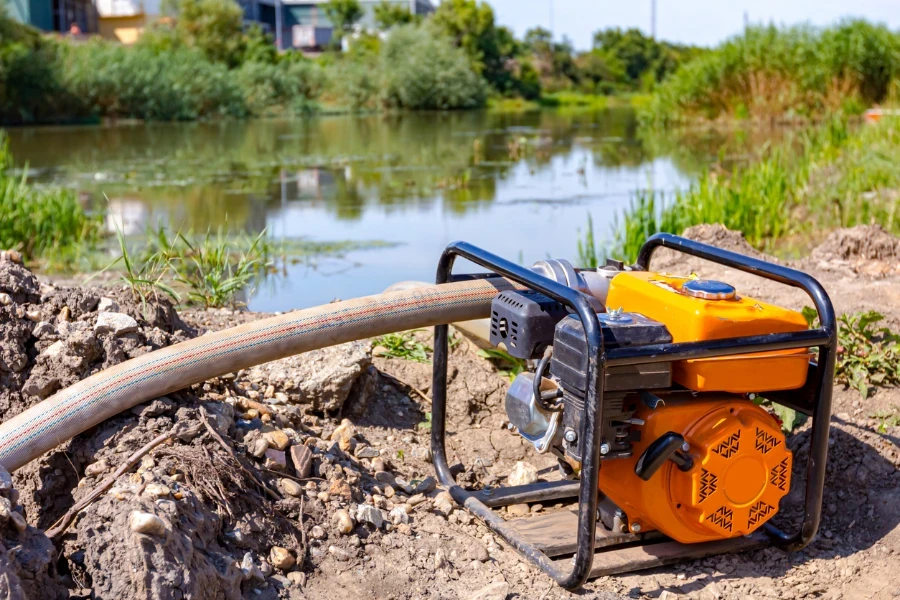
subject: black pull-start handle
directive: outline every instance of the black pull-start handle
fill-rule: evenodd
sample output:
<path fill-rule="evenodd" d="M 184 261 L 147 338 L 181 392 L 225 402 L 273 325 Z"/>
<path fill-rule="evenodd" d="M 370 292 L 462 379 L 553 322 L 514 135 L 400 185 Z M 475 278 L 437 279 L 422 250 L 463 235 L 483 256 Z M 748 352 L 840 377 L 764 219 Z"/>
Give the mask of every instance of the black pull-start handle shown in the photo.
<path fill-rule="evenodd" d="M 639 458 L 635 466 L 635 474 L 645 481 L 649 480 L 668 460 L 672 460 L 681 471 L 689 471 L 693 466 L 693 459 L 688 455 L 680 452 L 685 442 L 683 435 L 673 432 L 669 432 L 662 435 L 648 446 Z"/>

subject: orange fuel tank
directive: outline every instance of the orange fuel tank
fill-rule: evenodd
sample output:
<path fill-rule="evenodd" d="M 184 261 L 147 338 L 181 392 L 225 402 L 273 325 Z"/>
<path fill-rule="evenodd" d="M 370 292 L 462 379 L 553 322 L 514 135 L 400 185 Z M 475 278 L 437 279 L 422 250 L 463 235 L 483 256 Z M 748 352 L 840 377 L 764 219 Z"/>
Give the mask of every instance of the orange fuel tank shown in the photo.
<path fill-rule="evenodd" d="M 723 397 L 703 400 L 691 399 L 667 399 L 653 409 L 639 401 L 635 417 L 645 421 L 641 429 L 641 441 L 636 443 L 632 458 L 604 461 L 600 474 L 600 490 L 627 514 L 632 527 L 638 523 L 642 532 L 657 530 L 682 543 L 692 543 L 741 536 L 753 532 L 777 513 L 780 500 L 789 490 L 793 455 L 786 447 L 785 438 L 777 421 L 763 409 L 746 400 Z M 638 458 L 653 441 L 670 431 L 681 433 L 690 447 L 686 452 L 694 462 L 692 468 L 684 473 L 670 460 L 646 482 L 633 473 Z"/>
<path fill-rule="evenodd" d="M 642 314 L 665 324 L 675 342 L 690 342 L 773 333 L 793 332 L 807 329 L 806 319 L 798 312 L 738 295 L 732 287 L 721 282 L 642 271 L 622 272 L 612 278 L 606 303 L 608 310 L 622 309 Z M 673 366 L 673 379 L 682 386 L 697 391 L 720 391 L 741 393 L 796 389 L 805 383 L 811 353 L 806 349 L 791 350 L 737 355 L 717 358 L 676 361 Z"/>

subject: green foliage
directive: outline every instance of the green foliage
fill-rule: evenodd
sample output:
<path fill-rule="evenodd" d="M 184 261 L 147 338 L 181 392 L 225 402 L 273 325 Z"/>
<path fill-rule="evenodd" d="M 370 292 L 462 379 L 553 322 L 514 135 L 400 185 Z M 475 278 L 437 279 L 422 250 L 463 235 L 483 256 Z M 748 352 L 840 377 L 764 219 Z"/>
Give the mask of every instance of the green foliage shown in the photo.
<path fill-rule="evenodd" d="M 353 25 L 363 17 L 363 10 L 358 0 L 329 0 L 326 4 L 320 5 L 326 16 L 333 26 L 333 43 L 339 46 L 341 38 L 344 34 L 352 29 Z"/>
<path fill-rule="evenodd" d="M 578 267 L 594 269 L 599 266 L 601 260 L 598 254 L 596 246 L 593 222 L 591 214 L 588 212 L 586 229 L 583 235 L 577 241 Z"/>
<path fill-rule="evenodd" d="M 900 72 L 900 37 L 883 25 L 875 25 L 859 20 L 849 20 L 828 29 L 817 29 L 807 26 L 780 28 L 773 26 L 747 28 L 744 33 L 687 62 L 659 88 L 657 96 L 645 115 L 645 119 L 659 124 L 696 118 L 743 117 L 758 119 L 817 116 L 838 110 L 857 110 L 886 98 L 891 84 Z"/>
<path fill-rule="evenodd" d="M 86 214 L 73 191 L 60 189 L 37 189 L 27 184 L 27 172 L 18 178 L 5 173 L 12 163 L 5 134 L 0 131 L 0 248 L 18 248 L 27 260 L 70 252 L 76 246 L 94 246 L 100 240 L 102 220 L 100 216 Z"/>
<path fill-rule="evenodd" d="M 197 50 L 182 48 L 166 53 L 158 53 L 147 47 L 130 48 L 100 39 L 94 39 L 85 44 L 66 45 L 62 85 L 78 102 L 81 112 L 108 117 L 128 117 L 152 120 L 173 120 L 225 116 L 239 117 L 247 114 L 240 88 L 235 78 L 224 65 L 210 62 Z"/>
<path fill-rule="evenodd" d="M 876 326 L 884 319 L 883 315 L 874 311 L 852 314 L 844 314 L 839 317 L 839 343 L 837 359 L 836 380 L 857 389 L 863 397 L 867 397 L 871 386 L 900 384 L 900 336 L 893 333 L 886 327 Z"/>
<path fill-rule="evenodd" d="M 203 240 L 196 240 L 182 234 L 178 234 L 178 243 L 169 245 L 168 262 L 175 274 L 175 280 L 187 287 L 189 302 L 208 307 L 221 307 L 235 304 L 235 296 L 249 286 L 257 276 L 269 267 L 267 245 L 264 231 L 254 238 L 237 240 L 230 238 L 220 229 L 215 236 L 208 231 Z"/>
<path fill-rule="evenodd" d="M 231 67 L 237 66 L 242 60 L 245 49 L 245 41 L 243 35 L 243 9 L 233 0 L 166 0 L 168 5 L 164 7 L 165 11 L 173 14 L 175 21 L 175 30 L 177 37 L 189 47 L 198 49 L 211 61 L 224 63 Z"/>
<path fill-rule="evenodd" d="M 374 15 L 375 21 L 379 29 L 383 30 L 387 30 L 399 25 L 405 25 L 416 21 L 420 18 L 410 11 L 407 6 L 385 0 L 381 0 L 381 2 L 374 7 Z"/>
<path fill-rule="evenodd" d="M 358 110 L 366 108 L 371 108 L 379 96 L 381 89 L 380 73 L 378 68 L 372 65 L 370 60 L 342 60 L 329 70 L 330 87 L 341 100 L 354 110 Z"/>
<path fill-rule="evenodd" d="M 481 349 L 477 352 L 478 356 L 484 358 L 492 363 L 498 370 L 501 375 L 507 378 L 511 381 L 519 374 L 525 370 L 525 361 L 515 357 L 498 348 L 496 349 Z"/>
<path fill-rule="evenodd" d="M 389 106 L 417 109 L 449 109 L 472 108 L 483 105 L 486 97 L 484 84 L 470 67 L 465 55 L 442 37 L 433 35 L 426 27 L 408 25 L 395 29 L 383 45 L 381 55 L 382 74 L 384 79 L 383 100 Z M 421 59 L 427 56 L 428 60 Z"/>
<path fill-rule="evenodd" d="M 871 415 L 872 418 L 879 420 L 878 431 L 883 434 L 887 432 L 889 428 L 897 427 L 900 426 L 900 414 L 896 413 L 896 408 L 892 411 L 880 411 Z"/>
<path fill-rule="evenodd" d="M 387 334 L 374 339 L 376 356 L 401 359 L 424 363 L 429 361 L 429 354 L 433 349 L 415 338 L 415 334 L 417 330 L 404 332 Z"/>
<path fill-rule="evenodd" d="M 236 82 L 242 92 L 244 105 L 249 113 L 255 115 L 262 115 L 283 113 L 294 114 L 304 114 L 310 112 L 322 86 L 323 74 L 318 66 L 310 60 L 287 60 L 276 63 L 256 62 L 247 62 L 234 72 Z"/>

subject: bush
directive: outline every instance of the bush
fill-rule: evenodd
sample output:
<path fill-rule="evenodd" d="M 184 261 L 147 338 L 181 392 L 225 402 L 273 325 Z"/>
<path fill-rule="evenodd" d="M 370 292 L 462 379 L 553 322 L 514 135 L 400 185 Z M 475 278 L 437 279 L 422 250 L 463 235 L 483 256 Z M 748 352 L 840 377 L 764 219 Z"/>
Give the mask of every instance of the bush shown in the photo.
<path fill-rule="evenodd" d="M 471 108 L 483 106 L 486 98 L 485 84 L 470 67 L 466 54 L 442 37 L 422 26 L 407 25 L 394 30 L 382 47 L 381 62 L 384 79 L 383 100 L 389 106 L 414 109 L 450 109 Z"/>
<path fill-rule="evenodd" d="M 697 117 L 713 119 L 721 116 L 762 119 L 817 115 L 850 108 L 857 110 L 866 105 L 884 101 L 892 80 L 900 76 L 900 37 L 883 26 L 860 21 L 846 21 L 833 28 L 822 30 L 804 26 L 786 28 L 768 27 L 750 27 L 742 34 L 687 63 L 657 89 L 657 95 L 645 118 L 659 124 Z"/>
<path fill-rule="evenodd" d="M 244 105 L 250 114 L 261 115 L 284 111 L 296 114 L 308 112 L 311 107 L 312 100 L 318 96 L 322 76 L 317 66 L 309 61 L 283 61 L 276 64 L 256 62 L 247 62 L 235 71 L 236 82 L 242 92 Z"/>
<path fill-rule="evenodd" d="M 233 74 L 224 65 L 210 62 L 199 51 L 180 48 L 159 55 L 150 48 L 142 46 L 131 48 L 95 39 L 86 44 L 66 47 L 63 86 L 80 102 L 85 110 L 99 116 L 138 118 L 150 120 L 179 120 L 223 116 L 241 117 L 247 114 L 244 97 Z"/>

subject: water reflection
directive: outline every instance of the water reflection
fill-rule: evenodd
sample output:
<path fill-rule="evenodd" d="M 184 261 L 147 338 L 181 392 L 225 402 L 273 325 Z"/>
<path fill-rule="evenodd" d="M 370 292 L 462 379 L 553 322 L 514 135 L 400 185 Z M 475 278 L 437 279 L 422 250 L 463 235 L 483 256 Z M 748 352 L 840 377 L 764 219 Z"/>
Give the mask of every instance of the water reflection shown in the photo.
<path fill-rule="evenodd" d="M 685 185 L 721 145 L 721 140 L 701 136 L 696 152 L 676 139 L 640 137 L 633 111 L 563 113 L 547 111 L 513 115 L 466 113 L 324 117 L 305 120 L 20 129 L 9 132 L 13 154 L 21 164 L 28 163 L 33 179 L 40 184 L 61 184 L 77 188 L 88 203 L 108 205 L 110 225 L 121 222 L 127 234 L 137 234 L 161 224 L 174 229 L 204 230 L 221 226 L 254 232 L 267 228 L 275 236 L 323 241 L 387 241 L 401 244 L 393 248 L 359 251 L 290 267 L 285 278 L 269 282 L 252 297 L 251 307 L 261 310 L 284 310 L 378 291 L 400 279 L 432 279 L 441 248 L 454 239 L 466 239 L 527 264 L 550 255 L 572 257 L 588 212 L 592 214 L 598 232 L 605 233 L 636 190 L 649 187 L 668 192 Z"/>

